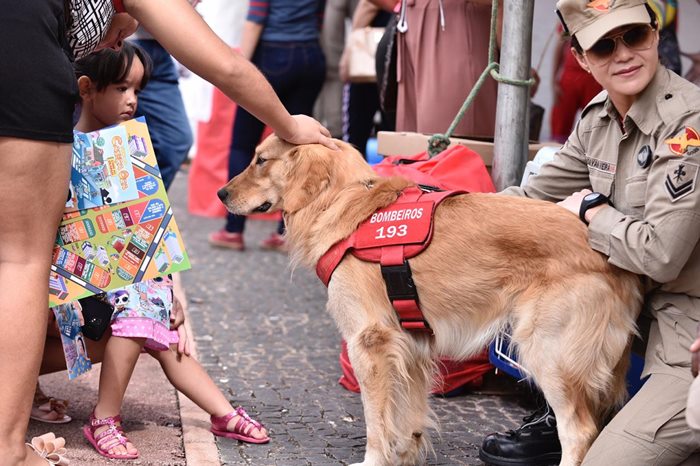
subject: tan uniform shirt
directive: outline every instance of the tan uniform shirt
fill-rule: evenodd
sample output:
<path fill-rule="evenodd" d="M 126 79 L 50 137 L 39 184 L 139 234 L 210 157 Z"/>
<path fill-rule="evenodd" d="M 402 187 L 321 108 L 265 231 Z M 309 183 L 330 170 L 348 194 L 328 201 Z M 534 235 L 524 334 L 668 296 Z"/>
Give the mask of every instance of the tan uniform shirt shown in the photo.
<path fill-rule="evenodd" d="M 530 178 L 525 188 L 508 188 L 505 193 L 559 202 L 574 192 L 587 188 L 604 194 L 612 200 L 614 207 L 603 208 L 595 215 L 589 227 L 589 242 L 592 248 L 608 256 L 610 263 L 649 278 L 647 302 L 652 315 L 659 320 L 649 337 L 645 373 L 662 372 L 690 379 L 690 354 L 688 348 L 694 338 L 700 315 L 700 179 L 700 88 L 660 66 L 652 81 L 632 106 L 621 125 L 617 112 L 604 90 L 585 108 L 580 121 L 564 146 L 551 162 L 543 165 L 538 175 Z"/>

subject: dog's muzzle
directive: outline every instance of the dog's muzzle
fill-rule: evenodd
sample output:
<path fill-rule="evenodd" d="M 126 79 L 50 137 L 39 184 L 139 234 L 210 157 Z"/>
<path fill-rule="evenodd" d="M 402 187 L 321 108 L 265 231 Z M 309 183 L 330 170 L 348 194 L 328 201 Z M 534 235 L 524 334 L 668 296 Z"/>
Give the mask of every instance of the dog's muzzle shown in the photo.
<path fill-rule="evenodd" d="M 266 212 L 270 209 L 272 205 L 270 202 L 266 201 L 266 202 L 257 207 L 252 211 L 262 213 Z"/>

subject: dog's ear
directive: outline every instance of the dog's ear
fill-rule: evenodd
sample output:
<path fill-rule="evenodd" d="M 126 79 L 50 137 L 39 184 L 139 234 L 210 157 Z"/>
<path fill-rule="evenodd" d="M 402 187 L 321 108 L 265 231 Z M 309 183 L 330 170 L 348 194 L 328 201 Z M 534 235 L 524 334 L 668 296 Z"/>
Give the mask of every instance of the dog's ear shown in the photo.
<path fill-rule="evenodd" d="M 284 205 L 284 211 L 288 213 L 294 213 L 307 205 L 329 186 L 332 167 L 327 153 L 329 150 L 319 144 L 298 146 L 288 152 L 288 158 L 289 170 L 283 195 Z"/>

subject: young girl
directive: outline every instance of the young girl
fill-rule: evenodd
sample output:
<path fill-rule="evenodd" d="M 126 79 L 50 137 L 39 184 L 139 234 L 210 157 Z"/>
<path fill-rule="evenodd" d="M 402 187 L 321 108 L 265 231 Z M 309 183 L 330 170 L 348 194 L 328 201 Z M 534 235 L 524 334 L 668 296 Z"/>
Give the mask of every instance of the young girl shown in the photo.
<path fill-rule="evenodd" d="M 85 436 L 101 456 L 116 459 L 133 459 L 138 457 L 138 451 L 124 435 L 119 414 L 128 383 L 140 353 L 144 349 L 160 363 L 169 381 L 211 416 L 212 426 L 211 431 L 216 435 L 253 443 L 265 443 L 269 441 L 265 428 L 258 422 L 250 418 L 241 407 L 234 409 L 198 362 L 189 356 L 184 339 L 178 341 L 184 330 L 183 326 L 177 326 L 178 331 L 171 331 L 171 319 L 181 319 L 183 312 L 178 301 L 173 302 L 173 285 L 170 278 L 163 277 L 135 284 L 107 293 L 106 299 L 115 309 L 112 321 L 112 333 L 105 346 L 100 377 L 98 401 L 90 418 L 90 423 L 82 428 Z M 90 132 L 131 119 L 136 109 L 139 91 L 147 84 L 150 73 L 150 61 L 141 49 L 125 42 L 120 52 L 106 49 L 78 60 L 75 65 L 82 105 L 79 120 L 74 129 L 84 132 Z"/>

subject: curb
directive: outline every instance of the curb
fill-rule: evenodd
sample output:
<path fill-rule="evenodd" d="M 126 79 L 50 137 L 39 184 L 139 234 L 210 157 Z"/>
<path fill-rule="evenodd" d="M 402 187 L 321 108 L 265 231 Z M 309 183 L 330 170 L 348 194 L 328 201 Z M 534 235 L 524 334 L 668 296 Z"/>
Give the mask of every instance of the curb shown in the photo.
<path fill-rule="evenodd" d="M 209 430 L 210 420 L 208 415 L 181 392 L 177 391 L 180 418 L 182 426 L 183 442 L 186 464 L 194 466 L 221 466 L 219 455 L 214 436 Z M 185 326 L 191 341 L 191 356 L 198 360 L 196 344 L 190 321 L 190 315 L 186 313 Z"/>

